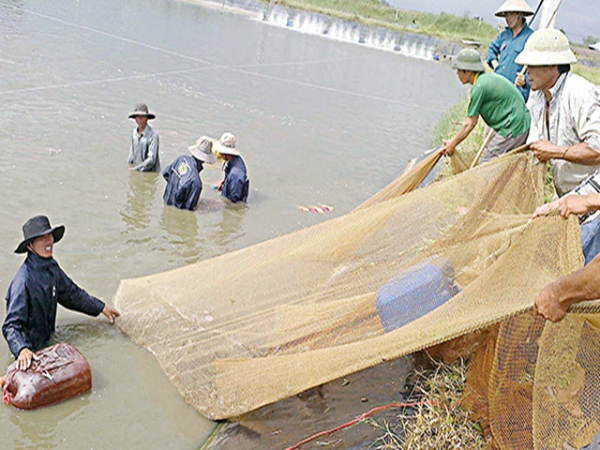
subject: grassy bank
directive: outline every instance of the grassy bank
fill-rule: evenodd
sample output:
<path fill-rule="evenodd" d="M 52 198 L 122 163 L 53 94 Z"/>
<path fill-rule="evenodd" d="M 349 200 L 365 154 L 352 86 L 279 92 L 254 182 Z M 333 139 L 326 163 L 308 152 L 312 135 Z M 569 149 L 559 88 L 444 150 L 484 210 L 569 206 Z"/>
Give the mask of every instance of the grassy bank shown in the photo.
<path fill-rule="evenodd" d="M 462 39 L 477 40 L 488 43 L 497 35 L 497 30 L 489 24 L 467 16 L 459 17 L 446 13 L 434 14 L 402 10 L 385 5 L 376 0 L 274 0 L 266 3 L 270 5 L 279 5 L 297 9 L 325 14 L 331 17 L 388 28 L 399 31 L 406 31 L 438 37 L 446 40 L 458 42 Z"/>
<path fill-rule="evenodd" d="M 295 9 L 324 14 L 331 17 L 382 27 L 402 32 L 408 32 L 437 37 L 444 40 L 459 43 L 463 40 L 473 40 L 481 43 L 484 56 L 490 42 L 497 37 L 499 30 L 488 23 L 465 15 L 460 17 L 443 12 L 435 14 L 397 9 L 375 0 L 261 0 L 270 6 L 279 5 Z M 600 53 L 587 51 L 583 46 L 574 46 L 575 51 L 582 62 L 573 65 L 573 71 L 583 76 L 596 84 L 600 84 L 600 71 L 590 65 L 600 67 Z"/>
<path fill-rule="evenodd" d="M 455 448 L 475 450 L 484 449 L 485 445 L 480 426 L 470 420 L 469 415 L 460 404 L 460 398 L 465 388 L 466 378 L 466 366 L 464 360 L 460 359 L 451 365 L 440 362 L 433 362 L 430 369 L 417 371 L 413 374 L 415 382 L 408 401 L 422 403 L 415 410 L 402 412 L 393 423 L 372 421 L 372 425 L 381 430 L 381 436 L 371 447 L 377 449 L 431 450 Z"/>
<path fill-rule="evenodd" d="M 460 400 L 465 388 L 467 368 L 467 364 L 462 358 L 450 365 L 440 362 L 433 361 L 433 368 L 429 370 L 417 370 L 410 375 L 417 379 L 408 402 L 425 402 L 413 412 L 400 414 L 394 423 L 381 423 L 373 421 L 373 425 L 381 429 L 381 436 L 375 443 L 375 449 L 400 449 L 431 450 L 441 448 L 456 448 L 485 449 L 486 445 L 479 425 L 470 420 L 468 413 L 461 407 Z M 466 116 L 469 98 L 465 97 L 447 110 L 434 128 L 432 146 L 439 147 L 444 139 L 448 139 L 457 133 Z M 466 157 L 473 156 L 482 145 L 484 136 L 484 125 L 481 119 L 476 128 L 461 144 L 458 150 Z M 598 69 L 582 64 L 574 64 L 572 70 L 596 84 L 600 84 L 600 74 Z M 545 202 L 551 201 L 555 193 L 551 170 L 548 168 L 544 189 Z M 440 179 L 455 175 L 447 157 L 439 176 Z"/>
<path fill-rule="evenodd" d="M 587 79 L 593 83 L 600 85 L 600 71 L 597 69 L 583 65 L 578 63 L 572 66 L 572 71 L 577 74 Z"/>

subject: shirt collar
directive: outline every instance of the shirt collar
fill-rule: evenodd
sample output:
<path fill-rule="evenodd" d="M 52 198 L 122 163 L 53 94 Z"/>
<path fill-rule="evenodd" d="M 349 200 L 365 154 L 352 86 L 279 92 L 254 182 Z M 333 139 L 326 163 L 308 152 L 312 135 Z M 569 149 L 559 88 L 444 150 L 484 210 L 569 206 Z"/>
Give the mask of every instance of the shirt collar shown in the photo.
<path fill-rule="evenodd" d="M 52 257 L 48 258 L 43 258 L 36 254 L 31 251 L 30 252 L 28 249 L 26 262 L 30 263 L 34 267 L 39 268 L 43 268 L 49 266 L 53 264 L 54 260 Z"/>
<path fill-rule="evenodd" d="M 146 126 L 141 134 L 141 136 L 147 137 L 150 133 L 151 128 L 149 127 L 151 126 L 147 125 Z M 140 135 L 139 131 L 139 127 L 136 127 L 136 133 L 138 136 Z"/>
<path fill-rule="evenodd" d="M 526 22 L 525 22 L 523 26 L 519 32 L 516 36 L 513 36 L 515 39 L 528 29 L 530 28 Z M 507 30 L 511 30 L 510 31 L 512 37 L 512 30 L 510 27 L 506 27 Z"/>

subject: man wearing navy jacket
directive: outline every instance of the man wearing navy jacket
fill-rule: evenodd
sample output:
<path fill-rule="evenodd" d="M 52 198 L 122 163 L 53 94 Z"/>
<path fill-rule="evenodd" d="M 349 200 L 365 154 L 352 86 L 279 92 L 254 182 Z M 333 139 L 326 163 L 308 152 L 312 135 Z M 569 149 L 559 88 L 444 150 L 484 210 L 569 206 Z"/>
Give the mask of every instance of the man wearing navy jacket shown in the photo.
<path fill-rule="evenodd" d="M 170 165 L 163 171 L 163 176 L 167 183 L 163 197 L 166 205 L 172 205 L 180 209 L 184 209 L 192 211 L 196 208 L 203 186 L 199 175 L 203 168 L 204 162 L 212 164 L 216 161 L 216 157 L 212 151 L 212 141 L 207 136 L 202 136 L 196 141 L 195 145 L 188 147 L 191 155 L 181 155 Z"/>
<path fill-rule="evenodd" d="M 111 323 L 121 314 L 115 309 L 111 308 L 76 285 L 65 273 L 53 258 L 53 246 L 63 238 L 65 226 L 51 227 L 49 220 L 46 216 L 35 216 L 27 221 L 23 227 L 24 240 L 18 246 L 14 253 L 27 253 L 27 258 L 12 281 L 7 294 L 7 312 L 2 331 L 11 351 L 18 361 L 17 365 L 19 370 L 26 370 L 31 364 L 35 352 L 47 345 L 54 330 L 58 303 L 69 309 L 97 317 L 101 312 Z"/>
<path fill-rule="evenodd" d="M 222 135 L 220 141 L 215 144 L 216 149 L 221 156 L 226 162 L 224 170 L 225 174 L 225 178 L 217 187 L 222 196 L 234 203 L 247 201 L 249 187 L 249 183 L 246 166 L 239 152 L 235 147 L 236 139 L 232 133 L 227 132 Z"/>

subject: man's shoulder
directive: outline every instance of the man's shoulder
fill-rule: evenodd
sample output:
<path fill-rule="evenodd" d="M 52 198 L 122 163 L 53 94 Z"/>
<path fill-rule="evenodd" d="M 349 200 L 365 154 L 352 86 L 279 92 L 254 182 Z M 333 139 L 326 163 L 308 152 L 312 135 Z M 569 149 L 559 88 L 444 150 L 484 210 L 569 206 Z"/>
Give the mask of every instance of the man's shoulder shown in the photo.
<path fill-rule="evenodd" d="M 586 79 L 572 72 L 568 72 L 565 81 L 564 85 L 564 89 L 574 93 L 583 93 L 587 94 L 592 93 L 598 93 L 600 90 L 598 86 L 592 83 Z"/>
<path fill-rule="evenodd" d="M 479 76 L 481 77 L 484 82 L 497 84 L 495 83 L 502 83 L 504 84 L 506 82 L 510 83 L 510 81 L 508 81 L 506 77 L 497 73 L 493 72 L 488 73 L 486 72 Z"/>
<path fill-rule="evenodd" d="M 227 178 L 234 179 L 239 179 L 243 180 L 245 179 L 247 174 L 246 173 L 245 167 L 237 166 L 235 166 L 230 170 L 227 176 Z"/>
<path fill-rule="evenodd" d="M 178 164 L 184 161 L 187 161 L 189 157 L 187 156 L 189 155 L 182 154 L 175 159 L 171 165 L 175 167 Z"/>
<path fill-rule="evenodd" d="M 522 95 L 513 83 L 505 77 L 496 73 L 488 73 L 480 77 L 481 79 L 481 88 L 486 90 L 486 92 L 492 91 L 501 93 L 501 95 L 510 98 L 519 102 L 519 100 L 524 100 Z"/>
<path fill-rule="evenodd" d="M 153 139 L 158 137 L 158 132 L 149 125 L 147 124 L 142 133 L 142 137 L 143 136 L 147 139 Z M 134 138 L 137 134 L 137 132 L 138 128 L 136 127 L 133 132 Z"/>
<path fill-rule="evenodd" d="M 28 264 L 25 261 L 20 267 L 14 277 L 10 285 L 9 289 L 9 293 L 15 290 L 20 290 L 24 289 L 27 284 L 34 278 L 34 274 Z"/>
<path fill-rule="evenodd" d="M 535 31 L 526 23 L 525 23 L 523 28 L 519 34 L 521 36 L 525 37 L 529 37 Z"/>
<path fill-rule="evenodd" d="M 505 40 L 511 38 L 512 38 L 512 30 L 508 27 L 507 27 L 499 33 L 497 37 L 497 40 Z"/>
<path fill-rule="evenodd" d="M 473 88 L 477 87 L 483 89 L 497 88 L 498 86 L 507 85 L 505 84 L 511 85 L 510 81 L 509 81 L 503 76 L 496 73 L 482 73 L 478 78 Z"/>
<path fill-rule="evenodd" d="M 199 178 L 198 171 L 196 167 L 196 163 L 193 157 L 186 155 L 182 155 L 176 159 L 172 166 L 174 170 L 180 178 L 192 179 Z"/>
<path fill-rule="evenodd" d="M 569 72 L 567 75 L 561 90 L 559 103 L 568 104 L 570 108 L 585 108 L 593 106 L 600 107 L 600 88 L 584 78 L 576 74 Z"/>
<path fill-rule="evenodd" d="M 235 161 L 231 168 L 231 172 L 236 172 L 236 173 L 245 175 L 246 173 L 246 166 L 244 160 L 240 157 L 242 156 L 238 156 Z"/>

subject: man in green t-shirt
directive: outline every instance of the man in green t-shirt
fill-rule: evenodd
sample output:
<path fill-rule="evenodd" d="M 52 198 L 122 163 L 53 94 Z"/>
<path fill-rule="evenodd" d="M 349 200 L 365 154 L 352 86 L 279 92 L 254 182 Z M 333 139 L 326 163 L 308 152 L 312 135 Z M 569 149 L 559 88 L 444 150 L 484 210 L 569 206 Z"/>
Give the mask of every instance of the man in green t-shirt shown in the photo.
<path fill-rule="evenodd" d="M 457 146 L 472 132 L 481 116 L 494 135 L 488 143 L 482 156 L 481 163 L 503 154 L 525 143 L 528 135 L 531 119 L 523 97 L 515 86 L 505 78 L 496 74 L 486 74 L 479 53 L 472 49 L 462 49 L 453 61 L 453 68 L 457 70 L 458 77 L 463 84 L 473 84 L 467 116 L 456 136 L 443 142 L 442 153 L 449 156 L 453 154 Z"/>

